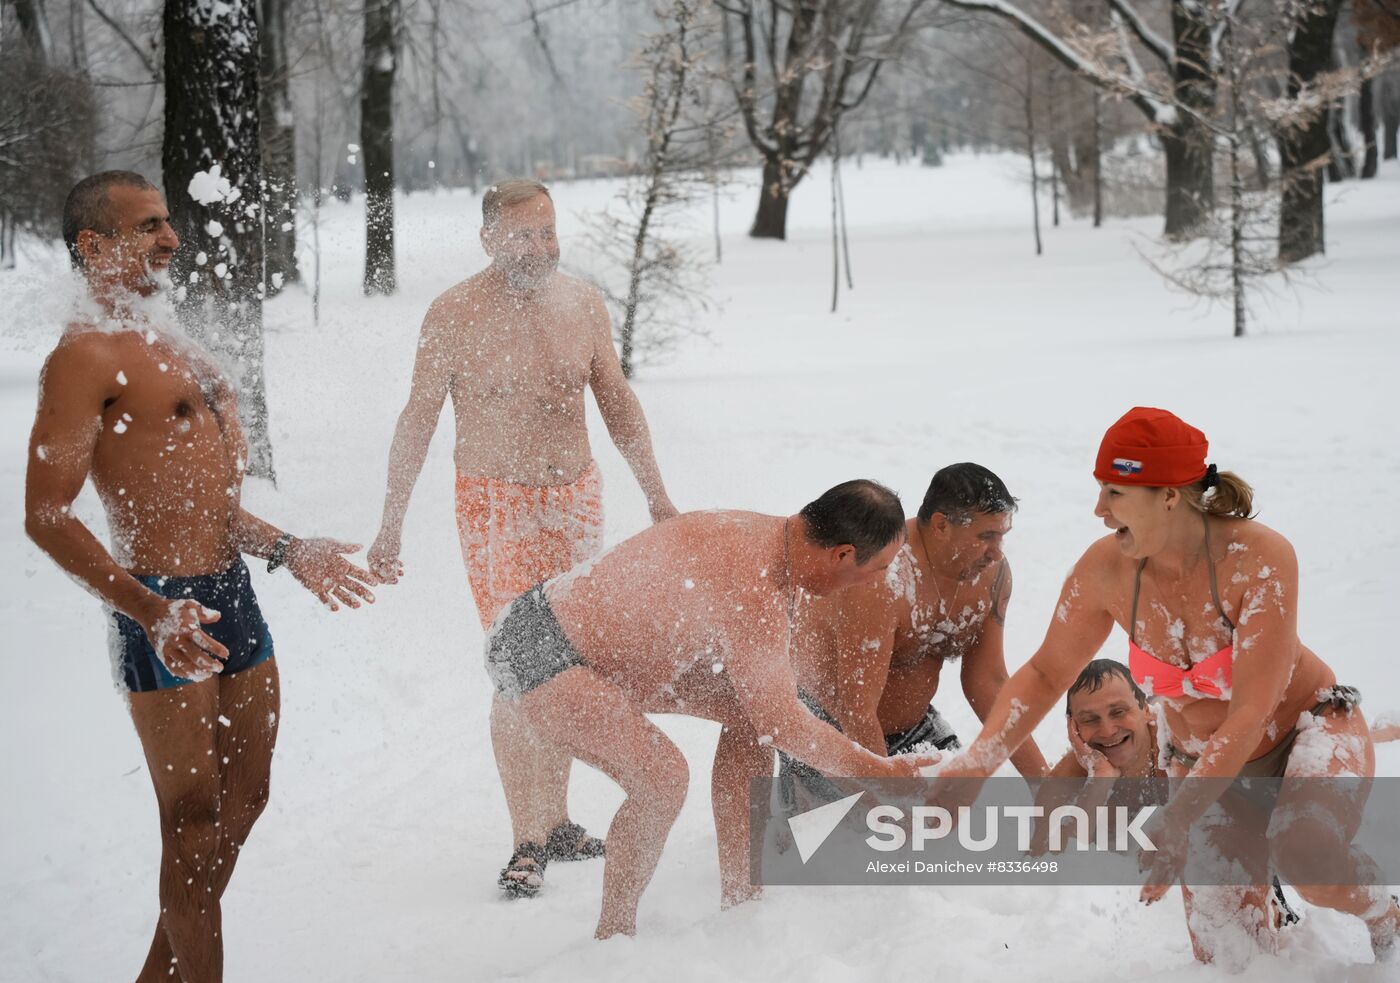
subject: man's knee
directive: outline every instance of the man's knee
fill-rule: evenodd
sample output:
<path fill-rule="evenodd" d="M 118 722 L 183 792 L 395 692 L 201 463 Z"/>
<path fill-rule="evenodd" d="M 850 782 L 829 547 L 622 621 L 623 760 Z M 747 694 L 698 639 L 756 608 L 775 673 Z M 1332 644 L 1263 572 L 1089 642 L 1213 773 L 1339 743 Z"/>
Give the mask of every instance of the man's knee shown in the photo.
<path fill-rule="evenodd" d="M 251 788 L 231 790 L 224 797 L 220 811 L 222 827 L 226 835 L 232 835 L 239 843 L 246 837 L 248 832 L 265 810 L 269 800 L 269 782 L 264 779 Z"/>
<path fill-rule="evenodd" d="M 645 796 L 647 808 L 674 818 L 679 813 L 687 795 L 689 780 L 689 767 L 683 755 L 673 744 L 663 738 L 656 742 L 648 754 L 648 759 L 643 769 L 643 787 L 625 788 L 629 795 Z"/>
<path fill-rule="evenodd" d="M 223 831 L 218 817 L 217 798 L 185 796 L 161 809 L 163 853 L 161 889 L 163 897 L 169 894 L 175 898 L 184 897 L 194 901 L 210 890 L 211 879 L 219 859 L 219 845 Z"/>

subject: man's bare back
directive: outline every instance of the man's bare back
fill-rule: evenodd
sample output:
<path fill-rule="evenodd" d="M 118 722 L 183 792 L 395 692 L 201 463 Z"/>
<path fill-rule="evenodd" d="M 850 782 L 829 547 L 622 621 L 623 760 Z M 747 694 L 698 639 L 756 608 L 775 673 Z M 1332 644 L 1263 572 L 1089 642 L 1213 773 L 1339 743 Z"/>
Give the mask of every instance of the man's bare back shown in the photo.
<path fill-rule="evenodd" d="M 425 317 L 422 345 L 430 351 L 437 350 L 446 366 L 456 425 L 455 461 L 459 474 L 499 478 L 531 487 L 567 484 L 577 479 L 592 459 L 586 424 L 584 392 L 593 377 L 600 344 L 611 348 L 610 321 L 599 290 L 574 277 L 556 272 L 542 290 L 524 295 L 510 291 L 497 271 L 488 268 L 442 294 Z"/>
<path fill-rule="evenodd" d="M 795 516 L 781 517 L 734 511 L 691 513 L 645 530 L 601 557 L 517 598 L 495 623 L 487 642 L 486 665 L 497 692 L 492 721 L 507 720 L 519 739 L 585 760 L 613 778 L 628 795 L 609 832 L 599 937 L 635 931 L 636 907 L 685 795 L 689 774 L 684 758 L 644 713 L 675 712 L 716 720 L 722 725 L 711 776 L 724 905 L 738 904 L 757 895 L 748 880 L 750 781 L 772 771 L 772 746 L 797 756 L 828 775 L 912 777 L 935 758 L 874 755 L 820 720 L 800 704 L 788 652 L 792 612 L 799 593 L 828 594 L 882 578 L 903 540 L 902 508 L 894 493 L 869 481 L 838 484 Z M 513 814 L 522 793 L 503 772 L 503 785 Z M 537 854 L 527 842 L 517 854 Z"/>
<path fill-rule="evenodd" d="M 739 661 L 762 659 L 786 662 L 790 611 L 796 591 L 790 569 L 791 542 L 785 542 L 785 519 L 755 513 L 729 511 L 692 513 L 643 531 L 587 567 L 571 572 L 549 586 L 546 594 L 560 624 L 590 667 L 614 682 L 633 698 L 660 707 L 673 694 L 676 681 L 702 663 L 716 675 L 724 675 Z"/>

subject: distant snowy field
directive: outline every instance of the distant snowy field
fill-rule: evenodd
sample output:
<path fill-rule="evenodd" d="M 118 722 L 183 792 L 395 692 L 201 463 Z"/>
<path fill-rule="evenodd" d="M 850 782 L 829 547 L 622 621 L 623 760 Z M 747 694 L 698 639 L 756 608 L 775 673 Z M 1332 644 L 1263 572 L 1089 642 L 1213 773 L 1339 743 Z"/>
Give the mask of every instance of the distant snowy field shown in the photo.
<path fill-rule="evenodd" d="M 736 507 L 788 514 L 837 480 L 868 475 L 892 485 L 913 512 L 933 470 L 972 459 L 999 472 L 1022 502 L 1008 546 L 1017 577 L 1006 642 L 1013 670 L 1036 648 L 1068 566 L 1103 529 L 1093 515 L 1092 457 L 1104 428 L 1132 404 L 1168 406 L 1209 434 L 1213 460 L 1256 484 L 1262 519 L 1290 536 L 1302 561 L 1302 637 L 1364 693 L 1371 718 L 1400 711 L 1395 679 L 1400 537 L 1392 503 L 1400 481 L 1400 166 L 1386 161 L 1379 180 L 1329 188 L 1327 259 L 1312 265 L 1317 285 L 1260 302 L 1252 338 L 1232 340 L 1227 311 L 1205 311 L 1167 290 L 1136 253 L 1160 227 L 1157 218 L 1046 229 L 1046 256 L 1033 256 L 1025 186 L 1014 158 L 961 156 L 934 170 L 870 160 L 845 172 L 856 287 L 830 315 L 829 185 L 820 170 L 796 192 L 787 244 L 746 239 L 757 177 L 736 185 L 723 205 L 724 263 L 715 271 L 710 334 L 637 382 L 670 493 L 680 508 Z M 272 798 L 224 902 L 229 981 L 672 980 L 1200 981 L 1225 975 L 1193 964 L 1178 897 L 1145 910 L 1134 888 L 771 888 L 764 901 L 721 914 L 707 789 L 715 726 L 684 718 L 660 718 L 692 763 L 692 791 L 642 906 L 637 939 L 594 943 L 602 864 L 554 865 L 538 901 L 505 903 L 493 883 L 511 843 L 485 724 L 490 694 L 452 516 L 451 419 L 444 415 L 406 526 L 407 579 L 368 610 L 329 615 L 288 578 L 253 570 L 281 657 L 283 720 Z M 4 695 L 0 700 L 4 803 L 0 824 L 0 980 L 129 979 L 143 959 L 156 914 L 157 830 L 153 796 L 122 700 L 112 691 L 101 611 L 22 536 L 23 464 L 39 363 L 56 335 L 53 277 L 62 257 L 32 247 L 20 271 L 1 275 L 0 486 Z M 313 330 L 307 296 L 296 290 L 268 306 L 267 365 L 279 488 L 250 482 L 248 506 L 288 529 L 370 542 L 377 527 L 389 439 L 408 386 L 418 324 L 431 298 L 481 265 L 478 200 L 464 194 L 419 195 L 399 201 L 399 295 L 369 301 L 360 296 L 363 203 L 330 206 L 322 232 L 326 278 L 322 325 Z M 1370 960 L 1361 924 L 1310 909 L 1280 958 L 1258 958 L 1238 980 L 1309 981 Z M 599 424 L 593 442 L 607 485 L 609 543 L 647 523 L 641 494 Z M 556 187 L 566 268 L 586 266 L 577 211 L 598 207 L 617 186 L 596 181 Z M 573 815 L 601 835 L 621 795 L 611 783 L 580 766 L 573 787 Z M 977 729 L 952 672 L 937 702 L 965 737 Z M 1037 734 L 1049 755 L 1066 747 L 1055 713 Z M 1381 773 L 1400 776 L 1400 745 L 1380 752 Z M 1115 633 L 1104 653 L 1122 659 L 1126 640 Z M 81 513 L 100 523 L 95 497 L 86 492 Z M 693 216 L 700 236 L 708 226 L 708 202 Z"/>

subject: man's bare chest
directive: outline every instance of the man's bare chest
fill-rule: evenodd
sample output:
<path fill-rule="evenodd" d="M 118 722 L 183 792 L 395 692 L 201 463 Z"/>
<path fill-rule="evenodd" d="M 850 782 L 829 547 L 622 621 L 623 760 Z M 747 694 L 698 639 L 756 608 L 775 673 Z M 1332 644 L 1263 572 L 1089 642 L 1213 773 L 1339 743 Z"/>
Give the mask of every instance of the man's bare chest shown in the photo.
<path fill-rule="evenodd" d="M 149 436 L 194 439 L 205 435 L 220 436 L 217 418 L 211 406 L 210 395 L 218 381 L 202 377 L 198 369 L 173 348 L 158 342 L 139 346 L 122 346 L 108 364 L 112 378 L 106 381 L 108 394 L 104 401 L 102 413 L 104 437 L 128 439 L 133 442 Z"/>
<path fill-rule="evenodd" d="M 566 333 L 554 336 L 540 329 L 518 328 L 490 332 L 488 336 L 468 340 L 458 348 L 453 359 L 452 390 L 456 398 L 469 404 L 489 404 L 522 400 L 538 402 L 544 408 L 556 408 L 580 398 L 588 383 L 592 362 L 591 345 Z"/>
<path fill-rule="evenodd" d="M 960 659 L 976 646 L 985 623 L 987 608 L 984 598 L 953 598 L 951 603 L 940 598 L 927 598 L 920 596 L 912 606 L 896 631 L 891 663 L 893 668 L 911 668 L 924 663 L 940 663 Z"/>

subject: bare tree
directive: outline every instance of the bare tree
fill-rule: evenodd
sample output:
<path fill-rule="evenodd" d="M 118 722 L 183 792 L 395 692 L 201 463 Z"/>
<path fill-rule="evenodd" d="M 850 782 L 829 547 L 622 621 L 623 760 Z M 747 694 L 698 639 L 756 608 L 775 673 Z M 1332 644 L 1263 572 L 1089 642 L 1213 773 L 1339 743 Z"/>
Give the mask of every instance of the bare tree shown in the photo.
<path fill-rule="evenodd" d="M 1378 170 L 1381 147 L 1377 137 L 1378 126 L 1383 125 L 1385 129 L 1385 157 L 1392 160 L 1396 155 L 1396 133 L 1400 126 L 1400 84 L 1400 78 L 1394 70 L 1373 78 L 1369 76 L 1363 80 L 1359 104 L 1360 126 L 1364 142 L 1363 178 L 1373 178 Z M 1400 4 L 1389 0 L 1353 0 L 1353 18 L 1356 28 L 1356 40 L 1362 56 L 1387 54 L 1400 48 Z"/>
<path fill-rule="evenodd" d="M 1149 261 L 1176 288 L 1210 302 L 1223 302 L 1231 305 L 1234 337 L 1243 337 L 1247 331 L 1248 293 L 1257 279 L 1279 272 L 1273 228 L 1276 197 L 1267 191 L 1250 191 L 1246 184 L 1244 159 L 1250 124 L 1247 105 L 1249 76 L 1257 66 L 1258 48 L 1252 48 L 1239 35 L 1239 22 L 1232 12 L 1215 6 L 1209 12 L 1217 16 L 1221 32 L 1219 83 L 1226 98 L 1208 121 L 1214 135 L 1218 137 L 1229 175 L 1227 200 L 1200 228 L 1199 242 L 1169 250 L 1166 262 Z"/>
<path fill-rule="evenodd" d="M 1161 138 L 1166 160 L 1166 208 L 1164 234 L 1172 238 L 1187 238 L 1207 218 L 1214 203 L 1210 137 L 1201 117 L 1211 111 L 1215 98 L 1215 53 L 1217 38 L 1206 28 L 1203 13 L 1207 5 L 1193 0 L 1170 0 L 1172 40 L 1158 34 L 1128 0 L 1108 0 L 1122 41 L 1116 46 L 1104 46 L 1104 33 L 1090 28 L 1057 32 L 1024 8 L 1002 0 L 942 0 L 952 6 L 989 13 L 1011 23 L 1063 65 L 1083 78 L 1127 99 L 1141 110 Z M 1165 74 L 1165 81 L 1156 81 L 1144 71 L 1128 38 L 1129 33 Z"/>
<path fill-rule="evenodd" d="M 1280 259 L 1292 264 L 1325 251 L 1323 177 L 1331 152 L 1327 111 L 1314 111 L 1275 128 L 1279 150 L 1283 196 L 1278 238 Z M 1316 104 L 1318 84 L 1332 64 L 1332 41 L 1342 0 L 1291 0 L 1291 26 L 1288 54 L 1287 98 L 1296 105 Z"/>
<path fill-rule="evenodd" d="M 96 125 L 96 104 L 90 84 L 83 75 L 58 65 L 44 8 L 40 0 L 29 0 L 17 6 L 17 33 L 6 23 L 0 37 L 0 270 L 14 266 L 16 237 L 21 228 L 46 236 L 58 235 L 62 203 L 68 189 L 92 166 Z"/>
<path fill-rule="evenodd" d="M 394 231 L 394 177 L 393 138 L 394 82 L 399 46 L 400 0 L 366 0 L 364 8 L 364 42 L 360 132 L 364 166 L 366 201 L 366 254 L 364 280 L 364 294 L 390 294 L 396 290 Z"/>
<path fill-rule="evenodd" d="M 268 296 L 275 296 L 286 284 L 300 280 L 296 254 L 296 216 L 298 199 L 295 120 L 290 93 L 291 68 L 288 57 L 287 0 L 258 0 L 261 19 L 259 27 L 261 76 L 260 133 L 264 172 L 264 255 Z"/>
<path fill-rule="evenodd" d="M 730 80 L 749 140 L 764 162 L 758 209 L 749 234 L 756 238 L 785 239 L 788 198 L 826 147 L 843 116 L 860 106 L 868 96 L 884 64 L 898 53 L 924 0 L 907 0 L 898 6 L 891 0 L 714 0 L 724 17 L 727 57 L 735 37 L 742 49 L 737 64 L 728 56 Z"/>
<path fill-rule="evenodd" d="M 263 267 L 262 169 L 259 136 L 259 39 L 255 0 L 222 0 L 217 4 L 191 0 L 166 0 L 164 11 L 165 128 L 162 157 L 165 189 L 174 227 L 182 242 L 171 271 L 182 293 L 178 307 L 189 331 L 222 359 L 238 384 L 240 412 L 250 445 L 249 473 L 275 478 L 268 424 L 262 327 Z"/>
<path fill-rule="evenodd" d="M 661 0 L 654 12 L 661 29 L 647 37 L 635 63 L 644 74 L 643 95 L 633 103 L 646 143 L 636 174 L 628 180 L 621 195 L 621 215 L 608 210 L 590 220 L 590 245 L 611 269 L 602 271 L 602 287 L 617 318 L 620 359 L 625 374 L 631 378 L 637 366 L 670 353 L 684 334 L 699 334 L 693 316 L 709 304 L 703 288 L 708 266 L 697 243 L 682 241 L 672 226 L 676 212 L 710 194 L 720 168 L 728 163 L 721 148 L 728 144 L 733 127 L 712 115 L 706 93 L 714 81 L 705 66 L 706 49 L 715 36 L 715 23 L 704 12 L 705 0 Z"/>

